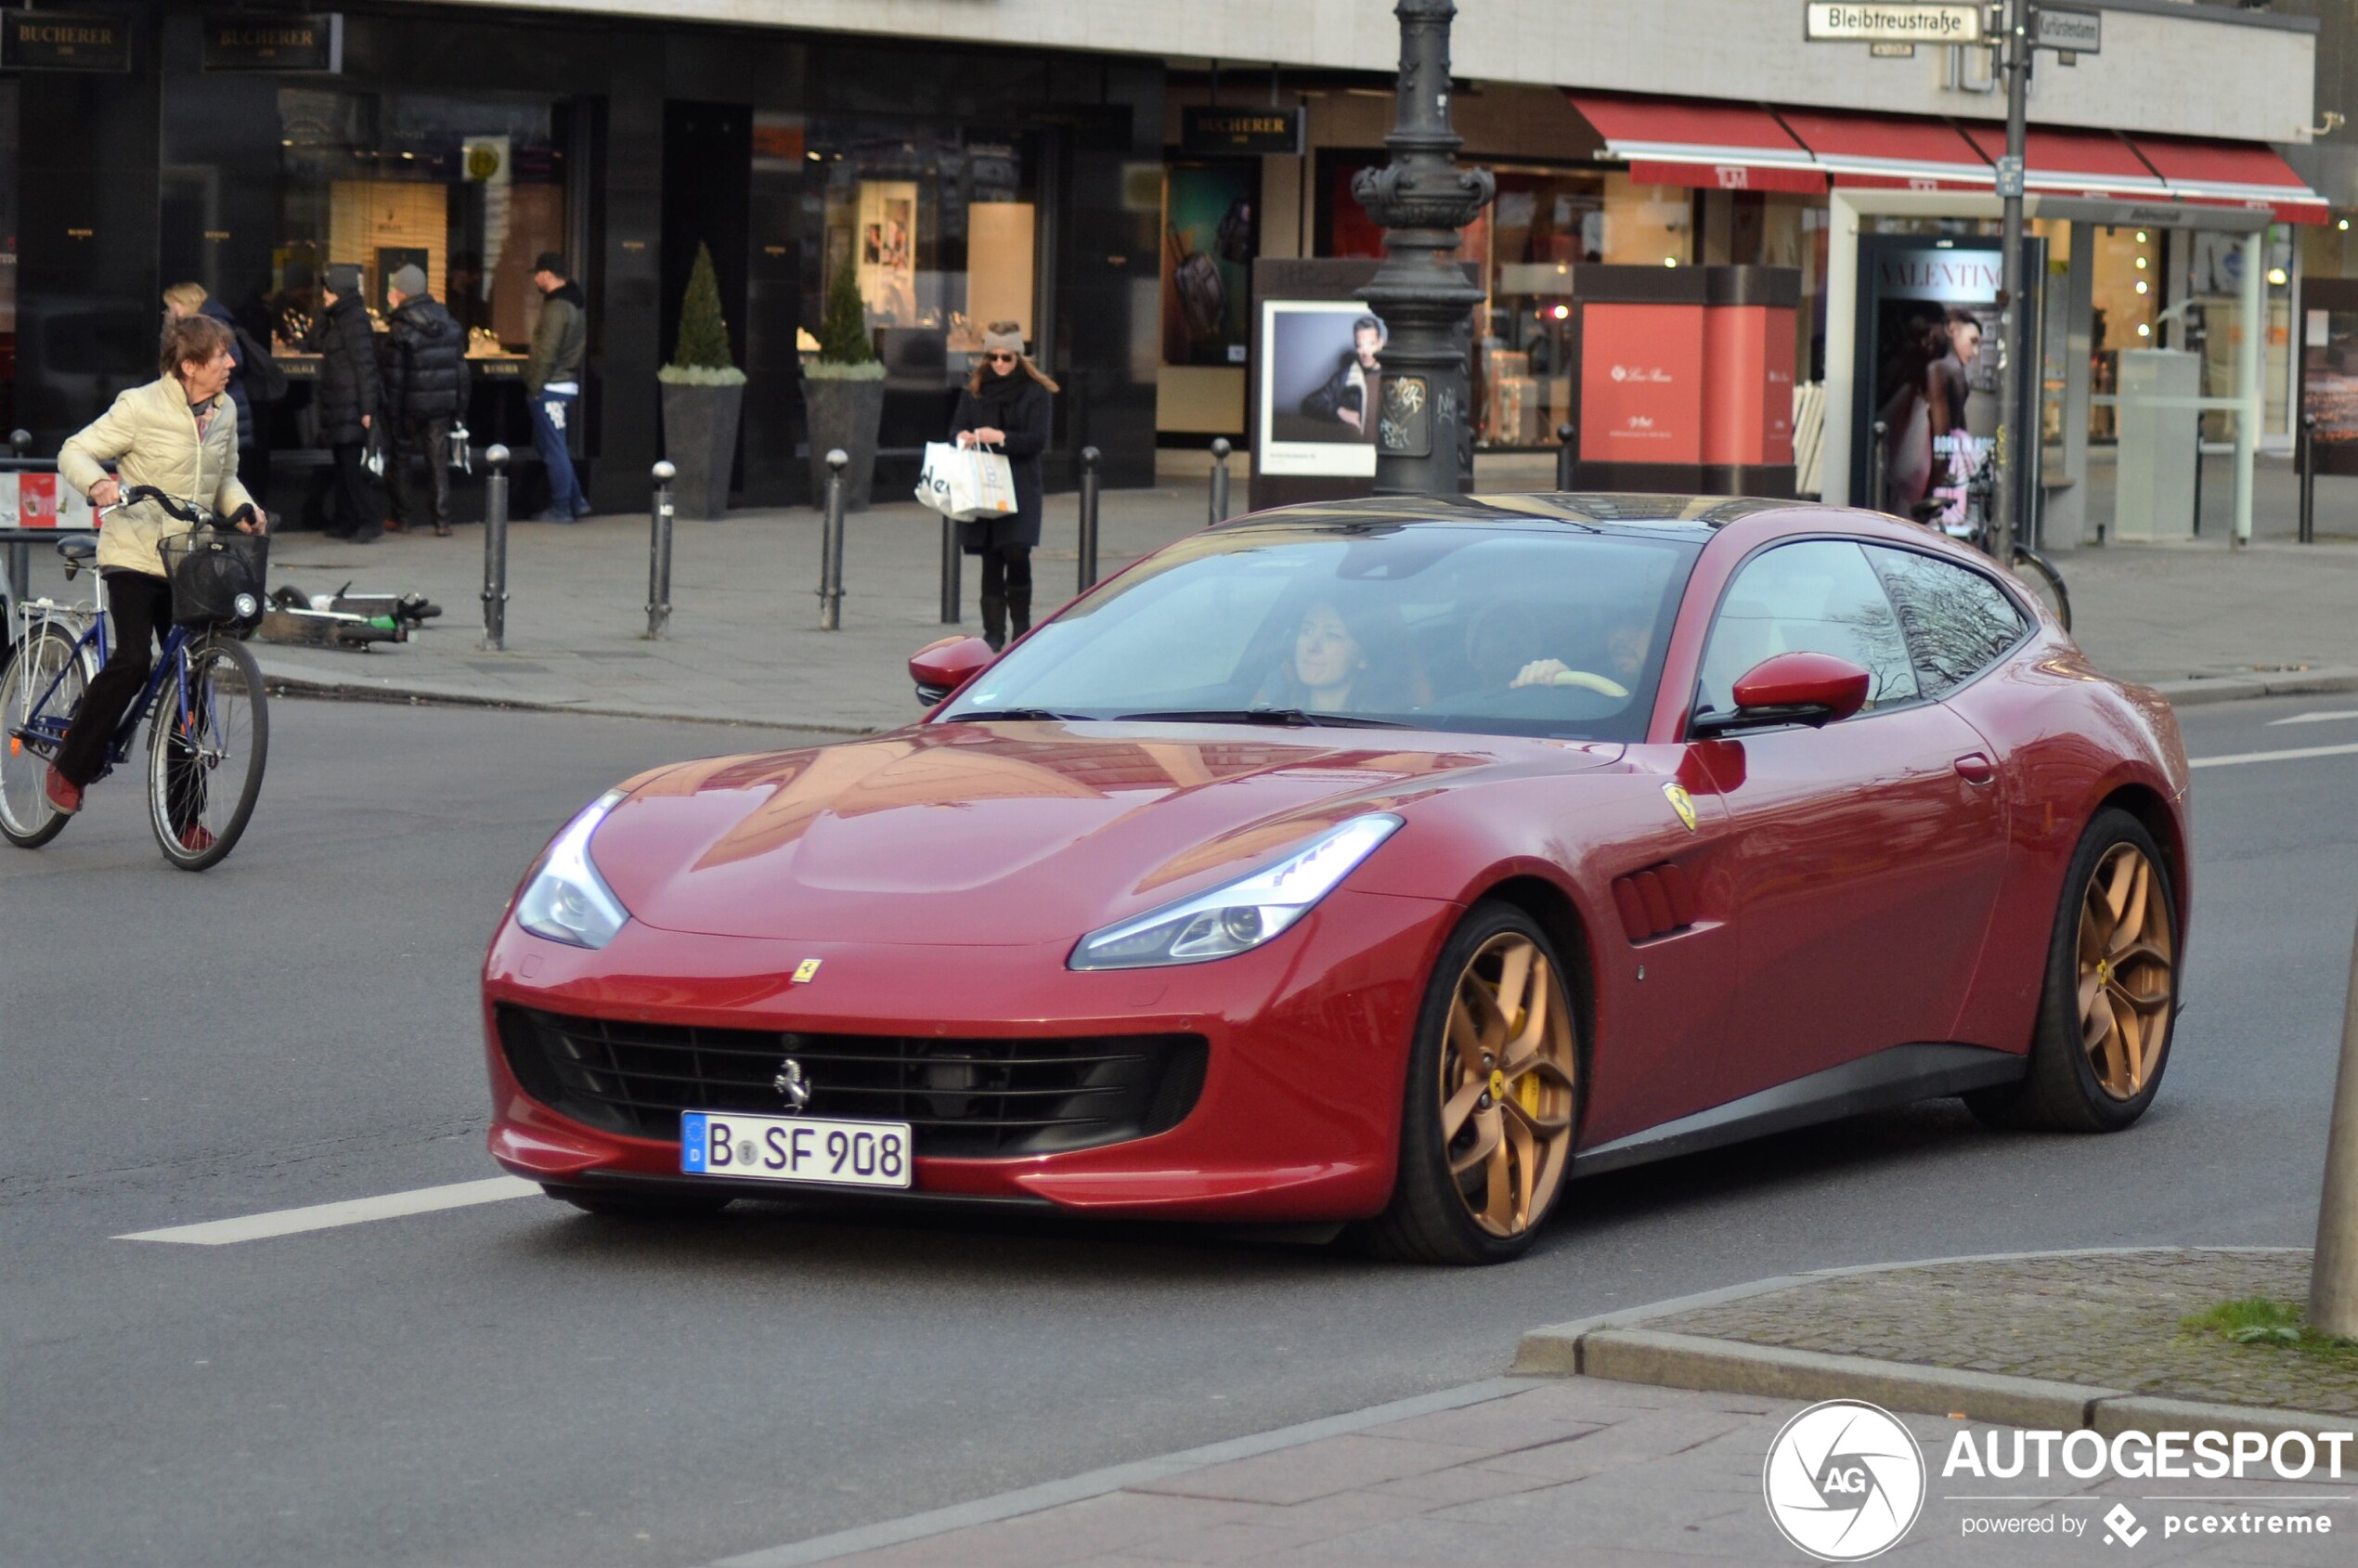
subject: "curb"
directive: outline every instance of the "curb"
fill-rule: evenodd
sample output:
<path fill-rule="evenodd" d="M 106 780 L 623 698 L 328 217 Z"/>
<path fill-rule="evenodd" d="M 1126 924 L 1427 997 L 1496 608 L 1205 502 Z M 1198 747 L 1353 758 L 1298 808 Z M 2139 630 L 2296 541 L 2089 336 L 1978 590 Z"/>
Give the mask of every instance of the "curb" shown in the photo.
<path fill-rule="evenodd" d="M 2142 682 L 2164 696 L 2173 707 L 2197 706 L 2235 700 L 2290 695 L 2358 692 L 2358 668 L 2322 668 L 2313 670 L 2215 677 L 2196 677 L 2174 680 Z"/>
<path fill-rule="evenodd" d="M 263 666 L 265 687 L 299 698 L 373 703 L 398 706 L 464 707 L 489 711 L 550 713 L 745 728 L 757 728 L 850 737 L 878 734 L 898 725 L 858 726 L 833 721 L 723 716 L 491 695 L 431 686 L 393 686 L 318 679 L 275 670 Z"/>
<path fill-rule="evenodd" d="M 2210 1428 L 2315 1433 L 2358 1430 L 2358 1419 L 2319 1413 L 2141 1395 L 2124 1390 L 1794 1349 L 1654 1330 L 1641 1326 L 1705 1307 L 1834 1278 L 1959 1263 L 2105 1257 L 2171 1249 L 2108 1248 L 1983 1255 L 1821 1270 L 1766 1279 L 1530 1331 L 1522 1337 L 1512 1371 L 1528 1376 L 1585 1376 L 1650 1385 L 1797 1400 L 1857 1398 L 1889 1409 L 2037 1429 L 2091 1429 L 2102 1433 Z M 2299 1248 L 2224 1247 L 2189 1250 L 2225 1252 L 2291 1252 Z"/>

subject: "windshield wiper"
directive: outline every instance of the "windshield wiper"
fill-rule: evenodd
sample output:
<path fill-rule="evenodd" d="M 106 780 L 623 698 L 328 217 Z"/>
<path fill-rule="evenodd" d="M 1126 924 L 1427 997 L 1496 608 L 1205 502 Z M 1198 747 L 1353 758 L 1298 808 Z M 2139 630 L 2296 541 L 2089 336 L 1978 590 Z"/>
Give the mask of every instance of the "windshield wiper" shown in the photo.
<path fill-rule="evenodd" d="M 943 721 L 998 720 L 1021 721 L 1095 721 L 1096 716 L 1069 713 L 1036 707 L 1002 707 L 964 710 L 948 716 Z"/>
<path fill-rule="evenodd" d="M 1410 728 L 1414 726 L 1398 721 L 1338 713 L 1315 713 L 1298 707 L 1275 707 L 1262 706 L 1244 709 L 1197 709 L 1131 713 L 1119 716 L 1119 721 L 1162 721 L 1264 724 L 1290 727 Z"/>

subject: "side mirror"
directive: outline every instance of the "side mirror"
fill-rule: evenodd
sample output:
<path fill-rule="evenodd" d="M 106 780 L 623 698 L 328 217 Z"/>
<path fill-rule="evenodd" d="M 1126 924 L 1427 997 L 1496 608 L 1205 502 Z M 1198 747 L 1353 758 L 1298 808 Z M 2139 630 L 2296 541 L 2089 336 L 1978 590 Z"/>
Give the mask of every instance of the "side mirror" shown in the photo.
<path fill-rule="evenodd" d="M 939 704 L 998 657 L 988 642 L 978 637 L 968 635 L 941 639 L 920 649 L 909 659 L 907 667 L 921 704 L 929 708 Z"/>
<path fill-rule="evenodd" d="M 1698 715 L 1691 726 L 1697 735 L 1719 735 L 1734 732 L 1796 724 L 1818 727 L 1853 716 L 1864 706 L 1872 680 L 1868 670 L 1830 654 L 1794 651 L 1767 658 L 1735 681 L 1732 692 L 1736 712 Z"/>

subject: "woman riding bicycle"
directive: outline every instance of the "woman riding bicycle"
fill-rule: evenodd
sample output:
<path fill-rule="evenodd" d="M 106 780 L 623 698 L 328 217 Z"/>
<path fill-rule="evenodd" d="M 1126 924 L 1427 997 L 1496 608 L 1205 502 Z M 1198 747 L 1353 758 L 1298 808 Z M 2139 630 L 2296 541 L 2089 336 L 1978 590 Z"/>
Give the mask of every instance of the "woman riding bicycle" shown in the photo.
<path fill-rule="evenodd" d="M 237 475 L 237 427 L 234 408 L 225 394 L 234 365 L 231 332 L 214 318 L 196 315 L 173 321 L 164 329 L 158 381 L 123 392 L 105 414 L 65 442 L 58 460 L 62 479 L 86 494 L 95 508 L 116 507 L 126 488 L 142 485 L 202 505 L 248 534 L 266 526 Z M 105 519 L 97 555 L 115 636 L 107 664 L 90 684 L 45 779 L 46 798 L 62 814 L 79 810 L 84 787 L 102 771 L 112 733 L 149 678 L 151 641 L 160 644 L 172 626 L 170 586 L 158 547 L 162 538 L 187 528 L 147 502 L 121 506 Z M 108 475 L 100 463 L 115 460 L 119 477 Z"/>

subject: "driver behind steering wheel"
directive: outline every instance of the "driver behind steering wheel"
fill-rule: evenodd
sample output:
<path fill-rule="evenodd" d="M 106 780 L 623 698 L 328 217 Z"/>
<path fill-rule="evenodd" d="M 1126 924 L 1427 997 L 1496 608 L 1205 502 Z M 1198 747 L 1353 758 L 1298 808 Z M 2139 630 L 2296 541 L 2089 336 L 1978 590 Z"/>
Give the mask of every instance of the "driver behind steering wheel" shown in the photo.
<path fill-rule="evenodd" d="M 158 380 L 123 392 L 105 414 L 63 443 L 58 459 L 58 473 L 99 508 L 117 507 L 125 489 L 142 485 L 192 501 L 250 534 L 265 529 L 251 497 L 237 477 L 237 415 L 225 392 L 235 365 L 230 330 L 215 318 L 195 315 L 172 321 L 163 331 Z M 172 625 L 170 587 L 158 547 L 163 538 L 186 528 L 157 507 L 143 503 L 121 507 L 104 521 L 97 555 L 115 634 L 110 657 L 86 692 L 47 775 L 45 789 L 51 806 L 66 814 L 80 810 L 84 790 L 101 770 L 113 732 L 149 678 L 151 641 L 161 646 Z M 106 473 L 104 460 L 116 460 L 120 478 Z"/>
<path fill-rule="evenodd" d="M 1651 643 L 1650 630 L 1642 621 L 1624 620 L 1613 626 L 1606 634 L 1604 665 L 1608 673 L 1574 668 L 1555 657 L 1535 660 L 1523 666 L 1510 684 L 1511 688 L 1544 684 L 1579 686 L 1619 700 L 1629 697 L 1632 684 L 1641 677 Z"/>

